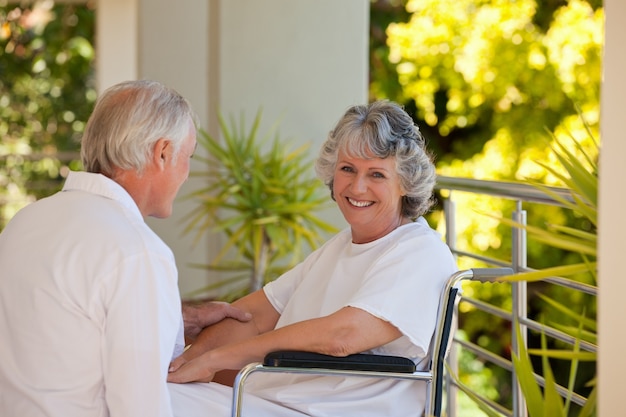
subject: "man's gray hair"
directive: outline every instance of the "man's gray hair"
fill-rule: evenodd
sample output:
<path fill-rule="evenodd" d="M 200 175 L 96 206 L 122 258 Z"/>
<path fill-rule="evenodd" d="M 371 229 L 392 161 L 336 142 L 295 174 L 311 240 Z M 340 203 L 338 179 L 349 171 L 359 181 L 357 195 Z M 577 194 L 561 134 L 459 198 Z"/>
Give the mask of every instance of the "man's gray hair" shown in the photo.
<path fill-rule="evenodd" d="M 115 168 L 136 170 L 141 172 L 152 155 L 154 144 L 161 138 L 165 138 L 172 142 L 175 156 L 190 131 L 190 120 L 195 122 L 195 115 L 189 102 L 176 91 L 156 81 L 140 80 L 119 83 L 105 90 L 99 98 L 86 126 L 82 139 L 81 156 L 84 170 L 111 176 Z"/>

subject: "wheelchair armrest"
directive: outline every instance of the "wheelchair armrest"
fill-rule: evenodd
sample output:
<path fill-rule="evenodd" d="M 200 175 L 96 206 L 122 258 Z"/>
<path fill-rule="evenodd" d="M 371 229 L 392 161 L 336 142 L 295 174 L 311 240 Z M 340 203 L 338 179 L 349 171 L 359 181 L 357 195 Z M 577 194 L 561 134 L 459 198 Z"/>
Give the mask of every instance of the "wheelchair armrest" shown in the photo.
<path fill-rule="evenodd" d="M 308 368 L 336 369 L 347 370 L 389 372 L 406 373 L 412 373 L 416 371 L 416 365 L 409 359 L 404 357 L 366 354 L 355 354 L 344 357 L 337 357 L 316 353 L 300 351 L 279 351 L 269 353 L 264 360 L 263 365 L 273 367 Z"/>

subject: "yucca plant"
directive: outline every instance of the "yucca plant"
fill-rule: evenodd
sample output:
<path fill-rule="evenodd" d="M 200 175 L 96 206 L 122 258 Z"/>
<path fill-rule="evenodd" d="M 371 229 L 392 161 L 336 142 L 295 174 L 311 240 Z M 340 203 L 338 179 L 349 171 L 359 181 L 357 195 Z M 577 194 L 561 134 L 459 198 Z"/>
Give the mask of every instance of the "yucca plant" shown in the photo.
<path fill-rule="evenodd" d="M 584 337 L 581 322 L 572 350 L 552 350 L 547 348 L 546 337 L 542 333 L 542 349 L 527 349 L 521 343 L 519 354 L 512 353 L 512 359 L 516 374 L 528 408 L 529 417 L 569 417 L 572 397 L 579 363 L 583 361 L 596 361 L 596 354 L 580 350 L 580 342 Z M 563 398 L 557 389 L 557 385 L 549 362 L 549 358 L 570 360 L 570 372 L 566 396 Z M 596 414 L 596 398 L 597 394 L 596 377 L 586 384 L 593 388 L 588 396 L 587 401 L 578 413 L 576 417 L 590 417 Z M 541 356 L 544 382 L 542 391 L 539 385 L 530 359 L 531 355 Z M 516 322 L 514 328 L 517 333 L 517 337 L 521 338 L 520 324 Z"/>
<path fill-rule="evenodd" d="M 534 185 L 540 190 L 559 201 L 568 208 L 582 216 L 592 225 L 590 231 L 548 224 L 546 230 L 534 227 L 523 226 L 536 240 L 557 248 L 579 253 L 583 261 L 577 264 L 558 266 L 530 272 L 523 272 L 507 279 L 514 280 L 538 281 L 552 276 L 575 277 L 581 274 L 591 275 L 593 282 L 597 282 L 597 211 L 598 173 L 597 156 L 600 150 L 588 126 L 584 124 L 594 145 L 593 157 L 572 137 L 577 153 L 571 152 L 555 137 L 555 155 L 566 173 L 562 174 L 557 170 L 545 164 L 540 164 L 547 170 L 560 179 L 570 191 L 571 201 L 559 197 L 544 186 Z M 588 352 L 580 350 L 580 342 L 584 340 L 593 344 L 597 343 L 597 319 L 585 317 L 586 306 L 577 306 L 582 312 L 577 311 L 548 297 L 540 295 L 544 302 L 579 324 L 575 327 L 556 323 L 550 324 L 573 337 L 575 341 L 571 350 L 548 349 L 544 333 L 542 336 L 542 349 L 526 349 L 521 345 L 519 355 L 513 354 L 513 362 L 521 389 L 525 397 L 530 417 L 566 417 L 570 415 L 571 398 L 579 364 L 583 361 L 596 362 L 597 358 L 595 352 Z M 570 360 L 569 379 L 565 398 L 561 397 L 556 388 L 556 384 L 549 361 L 550 358 Z M 577 413 L 577 417 L 588 417 L 596 415 L 596 377 L 586 384 L 593 387 L 584 406 Z M 541 358 L 544 387 L 541 391 L 531 364 L 530 355 L 535 355 Z M 514 329 L 518 334 L 518 340 L 522 340 L 518 323 L 515 323 Z"/>
<path fill-rule="evenodd" d="M 276 124 L 262 137 L 257 136 L 262 114 L 259 109 L 250 128 L 246 129 L 245 120 L 242 114 L 238 122 L 231 116 L 229 125 L 220 114 L 219 121 L 222 134 L 222 142 L 200 129 L 198 143 L 208 151 L 209 156 L 199 158 L 205 166 L 204 170 L 192 172 L 192 176 L 205 178 L 206 185 L 187 196 L 199 203 L 187 218 L 184 233 L 194 233 L 197 240 L 209 232 L 224 233 L 226 242 L 215 258 L 209 264 L 195 266 L 228 272 L 226 279 L 206 288 L 197 291 L 202 292 L 224 285 L 234 286 L 235 290 L 229 292 L 225 298 L 230 299 L 255 291 L 303 258 L 307 247 L 314 248 L 322 242 L 324 232 L 332 233 L 336 231 L 334 227 L 316 216 L 315 212 L 330 204 L 330 199 L 319 181 L 313 177 L 313 167 L 308 155 L 306 145 L 292 150 L 279 137 Z"/>
<path fill-rule="evenodd" d="M 547 245 L 580 254 L 582 261 L 576 264 L 556 266 L 539 270 L 518 273 L 501 279 L 505 281 L 540 281 L 554 276 L 571 277 L 592 276 L 593 283 L 597 282 L 597 224 L 598 160 L 599 147 L 586 123 L 586 131 L 593 143 L 592 155 L 572 136 L 576 151 L 572 152 L 555 137 L 554 153 L 564 172 L 546 164 L 540 163 L 547 171 L 561 180 L 570 191 L 571 199 L 564 199 L 541 184 L 532 184 L 537 188 L 587 220 L 591 226 L 590 231 L 550 224 L 543 228 L 520 224 L 505 218 L 498 219 L 509 226 L 525 229 L 530 237 Z M 518 354 L 512 353 L 513 365 L 525 399 L 530 417 L 564 417 L 572 415 L 571 399 L 579 365 L 583 361 L 596 362 L 596 353 L 580 350 L 580 341 L 597 344 L 597 323 L 595 317 L 585 317 L 586 306 L 569 307 L 544 295 L 538 295 L 544 302 L 579 326 L 570 326 L 559 323 L 549 324 L 571 336 L 575 341 L 571 350 L 548 349 L 545 338 L 542 333 L 542 348 L 528 350 L 521 344 Z M 569 379 L 565 398 L 559 395 L 549 359 L 562 359 L 570 361 Z M 577 413 L 576 417 L 588 417 L 596 415 L 596 377 L 587 383 L 592 389 L 585 404 Z M 455 377 L 461 390 L 476 402 L 481 410 L 489 416 L 501 416 L 489 404 L 466 387 Z M 532 365 L 531 356 L 541 357 L 543 381 L 542 387 Z M 522 340 L 519 323 L 514 323 L 513 329 L 517 332 L 518 340 Z"/>
<path fill-rule="evenodd" d="M 577 264 L 557 266 L 536 271 L 519 274 L 515 278 L 530 281 L 536 281 L 551 276 L 571 276 L 581 273 L 591 273 L 595 282 L 597 263 L 597 213 L 598 173 L 597 156 L 591 157 L 579 142 L 572 138 L 580 156 L 576 155 L 555 138 L 556 147 L 553 152 L 566 173 L 564 174 L 555 168 L 537 161 L 543 168 L 562 181 L 566 188 L 570 189 L 571 201 L 560 196 L 541 184 L 532 183 L 533 186 L 561 203 L 567 208 L 582 215 L 591 224 L 591 232 L 574 228 L 551 224 L 547 224 L 545 228 L 518 224 L 509 219 L 500 217 L 500 221 L 511 226 L 525 229 L 536 241 L 561 249 L 578 253 L 582 256 L 583 261 Z M 598 151 L 597 142 L 593 139 L 596 155 Z M 588 133 L 593 140 L 591 132 L 587 126 Z"/>

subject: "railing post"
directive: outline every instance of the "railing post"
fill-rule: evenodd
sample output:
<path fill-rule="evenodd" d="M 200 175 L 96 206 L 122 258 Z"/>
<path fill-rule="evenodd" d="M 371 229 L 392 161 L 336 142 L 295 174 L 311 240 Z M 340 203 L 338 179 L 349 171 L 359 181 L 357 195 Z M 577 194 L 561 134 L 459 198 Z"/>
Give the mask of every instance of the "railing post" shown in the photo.
<path fill-rule="evenodd" d="M 444 208 L 445 232 L 445 241 L 453 253 L 456 248 L 456 205 L 452 198 L 452 193 L 451 191 L 449 197 L 445 199 L 443 204 Z"/>
<path fill-rule="evenodd" d="M 452 198 L 452 191 L 450 191 L 450 195 L 443 203 L 444 209 L 445 229 L 445 241 L 453 252 L 456 248 L 456 205 Z M 456 417 L 457 413 L 457 399 L 458 391 L 456 387 L 453 383 L 449 371 L 445 378 L 447 392 L 446 403 L 446 411 L 448 417 Z M 451 371 L 458 376 L 458 353 L 452 340 L 447 360 Z M 456 326 L 456 322 L 452 326 Z"/>
<path fill-rule="evenodd" d="M 527 241 L 526 230 L 522 228 L 512 228 L 512 267 L 517 273 L 527 267 Z M 512 283 L 512 307 L 513 323 L 520 323 L 520 318 L 525 319 L 527 316 L 527 285 L 526 281 L 517 281 Z M 513 370 L 512 377 L 513 407 L 512 405 L 513 415 L 517 417 L 527 417 L 527 409 L 526 402 L 520 387 L 515 370 Z M 512 334 L 513 351 L 519 355 L 521 345 L 527 346 L 527 329 L 525 325 L 520 324 L 520 332 L 522 340 L 518 340 L 517 333 L 513 329 Z M 519 199 L 516 203 L 516 209 L 513 213 L 512 217 L 513 221 L 525 226 L 527 223 L 527 215 L 526 211 L 522 209 L 522 203 Z"/>

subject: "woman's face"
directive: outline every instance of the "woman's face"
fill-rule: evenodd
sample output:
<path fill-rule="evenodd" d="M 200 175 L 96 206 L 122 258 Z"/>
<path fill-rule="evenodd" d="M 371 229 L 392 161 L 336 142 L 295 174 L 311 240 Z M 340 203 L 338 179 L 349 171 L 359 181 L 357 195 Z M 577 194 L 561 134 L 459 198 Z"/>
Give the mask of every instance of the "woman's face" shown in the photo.
<path fill-rule="evenodd" d="M 396 159 L 392 157 L 382 159 L 378 158 L 366 159 L 349 157 L 340 151 L 333 181 L 333 193 L 339 207 L 347 222 L 351 225 L 353 243 L 366 243 L 377 239 L 387 234 L 406 221 L 401 214 L 401 198 L 405 194 L 400 184 L 400 180 L 396 172 Z"/>

